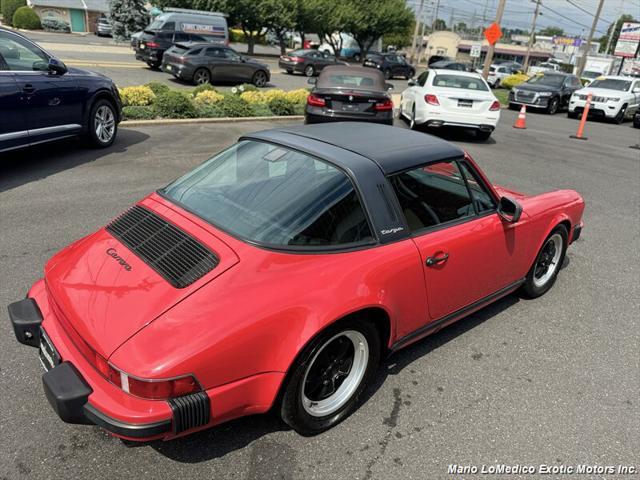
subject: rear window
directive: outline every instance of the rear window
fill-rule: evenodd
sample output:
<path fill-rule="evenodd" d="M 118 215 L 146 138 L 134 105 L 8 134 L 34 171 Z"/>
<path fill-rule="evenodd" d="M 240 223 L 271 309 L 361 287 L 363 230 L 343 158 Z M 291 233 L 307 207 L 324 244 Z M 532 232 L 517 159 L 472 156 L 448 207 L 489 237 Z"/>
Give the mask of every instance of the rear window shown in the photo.
<path fill-rule="evenodd" d="M 487 85 L 479 78 L 459 75 L 443 74 L 437 74 L 433 81 L 433 86 L 451 88 L 466 89 L 484 91 L 488 91 Z"/>
<path fill-rule="evenodd" d="M 297 151 L 264 142 L 242 141 L 216 156 L 161 191 L 169 199 L 175 201 L 219 228 L 248 241 L 267 246 L 282 247 L 340 247 L 370 243 L 373 239 L 365 213 L 355 189 L 347 175 L 332 165 Z"/>
<path fill-rule="evenodd" d="M 332 69 L 330 70 L 324 70 L 319 77 L 317 84 L 318 88 L 345 87 L 356 88 L 363 88 L 371 90 L 384 90 L 384 79 L 383 75 L 376 71 L 369 73 L 350 73 L 346 71 L 336 71 Z M 367 70 L 363 68 L 361 70 Z"/>

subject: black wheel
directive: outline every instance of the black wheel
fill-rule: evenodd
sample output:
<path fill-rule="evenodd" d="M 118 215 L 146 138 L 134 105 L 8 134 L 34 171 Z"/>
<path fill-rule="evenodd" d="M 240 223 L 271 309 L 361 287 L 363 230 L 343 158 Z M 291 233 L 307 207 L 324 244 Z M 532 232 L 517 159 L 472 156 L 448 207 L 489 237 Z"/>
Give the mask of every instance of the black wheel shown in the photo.
<path fill-rule="evenodd" d="M 292 73 L 293 75 L 293 71 L 292 69 L 288 69 L 287 68 L 286 73 L 291 75 Z"/>
<path fill-rule="evenodd" d="M 313 65 L 308 65 L 304 68 L 304 72 L 305 76 L 309 77 L 313 77 L 315 74 L 315 67 L 314 69 Z"/>
<path fill-rule="evenodd" d="M 87 136 L 93 146 L 100 148 L 105 148 L 111 145 L 115 140 L 117 133 L 117 127 L 116 112 L 114 106 L 110 101 L 103 99 L 99 99 L 93 105 L 90 112 Z"/>
<path fill-rule="evenodd" d="M 509 109 L 512 110 L 519 110 L 519 106 L 513 103 L 509 103 Z"/>
<path fill-rule="evenodd" d="M 383 74 L 384 74 L 384 78 L 388 80 L 389 79 L 391 79 L 391 70 L 389 69 L 384 69 Z"/>
<path fill-rule="evenodd" d="M 626 114 L 627 104 L 623 105 L 618 113 L 614 119 L 614 122 L 618 124 L 622 124 L 624 122 Z"/>
<path fill-rule="evenodd" d="M 550 115 L 554 115 L 558 111 L 559 105 L 559 99 L 555 97 L 553 97 L 549 102 L 547 109 L 547 113 Z"/>
<path fill-rule="evenodd" d="M 575 112 L 568 111 L 567 113 L 567 117 L 572 119 L 576 119 L 578 118 L 578 114 L 579 113 Z"/>
<path fill-rule="evenodd" d="M 552 287 L 555 282 L 566 253 L 568 237 L 567 229 L 563 225 L 559 225 L 553 230 L 545 240 L 535 260 L 533 265 L 528 273 L 524 284 L 522 288 L 526 295 L 531 298 L 535 298 L 544 294 Z"/>
<path fill-rule="evenodd" d="M 406 73 L 405 78 L 407 81 L 415 76 L 415 72 L 414 70 L 410 70 Z"/>
<path fill-rule="evenodd" d="M 358 53 L 356 53 L 355 55 L 354 53 L 353 60 L 356 62 L 360 62 L 361 58 L 361 55 Z"/>
<path fill-rule="evenodd" d="M 199 68 L 194 72 L 193 79 L 193 83 L 196 85 L 203 85 L 201 84 L 211 83 L 211 74 L 208 69 L 204 68 Z"/>
<path fill-rule="evenodd" d="M 499 88 L 501 84 L 500 79 L 496 79 L 495 83 L 493 84 L 493 88 L 495 89 Z"/>
<path fill-rule="evenodd" d="M 161 63 L 159 62 L 147 62 L 148 65 L 150 69 L 155 70 L 160 70 Z"/>
<path fill-rule="evenodd" d="M 265 87 L 267 83 L 267 76 L 265 72 L 261 70 L 254 72 L 251 83 L 257 87 L 260 88 Z"/>
<path fill-rule="evenodd" d="M 359 398 L 375 374 L 379 363 L 381 346 L 380 337 L 374 324 L 364 319 L 354 319 L 338 322 L 321 333 L 305 348 L 291 368 L 284 391 L 280 410 L 283 421 L 299 433 L 308 436 L 317 434 L 334 426 L 346 418 L 357 408 Z"/>
<path fill-rule="evenodd" d="M 477 130 L 475 133 L 477 139 L 483 141 L 485 141 L 489 139 L 492 133 L 492 131 L 481 130 Z"/>

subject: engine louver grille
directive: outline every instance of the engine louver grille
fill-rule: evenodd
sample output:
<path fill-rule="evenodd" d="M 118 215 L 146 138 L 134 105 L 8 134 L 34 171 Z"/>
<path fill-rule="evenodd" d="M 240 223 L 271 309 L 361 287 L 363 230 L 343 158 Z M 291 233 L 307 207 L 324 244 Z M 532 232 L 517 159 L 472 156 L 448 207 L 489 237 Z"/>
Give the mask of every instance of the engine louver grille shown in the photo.
<path fill-rule="evenodd" d="M 193 283 L 217 266 L 218 260 L 215 254 L 197 241 L 176 227 L 146 208 L 136 205 L 122 214 L 106 226 L 106 230 L 110 233 L 167 280 L 170 284 L 177 288 L 183 288 Z"/>
<path fill-rule="evenodd" d="M 173 412 L 173 429 L 175 434 L 194 428 L 208 424 L 210 420 L 210 403 L 209 398 L 205 392 L 199 392 L 198 393 L 170 399 L 168 402 Z"/>

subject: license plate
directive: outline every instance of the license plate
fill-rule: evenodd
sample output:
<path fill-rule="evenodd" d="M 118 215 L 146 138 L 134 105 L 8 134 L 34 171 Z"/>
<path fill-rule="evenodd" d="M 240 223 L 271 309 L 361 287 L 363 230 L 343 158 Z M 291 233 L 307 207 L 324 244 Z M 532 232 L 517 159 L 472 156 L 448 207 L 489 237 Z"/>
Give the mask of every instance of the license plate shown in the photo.
<path fill-rule="evenodd" d="M 61 358 L 45 331 L 41 327 L 40 332 L 40 336 L 39 357 L 42 365 L 45 371 L 51 370 L 61 362 Z"/>
<path fill-rule="evenodd" d="M 473 106 L 473 101 L 471 100 L 467 100 L 459 99 L 458 102 L 458 107 L 462 107 L 469 108 Z"/>
<path fill-rule="evenodd" d="M 142 51 L 143 50 L 146 48 L 146 45 L 144 44 L 140 44 L 139 47 Z"/>
<path fill-rule="evenodd" d="M 345 104 L 342 106 L 342 110 L 348 112 L 355 112 L 359 111 L 359 107 L 358 105 L 350 104 Z"/>
<path fill-rule="evenodd" d="M 376 64 L 372 62 L 367 61 L 366 63 L 365 61 L 365 65 L 370 66 L 375 66 Z"/>

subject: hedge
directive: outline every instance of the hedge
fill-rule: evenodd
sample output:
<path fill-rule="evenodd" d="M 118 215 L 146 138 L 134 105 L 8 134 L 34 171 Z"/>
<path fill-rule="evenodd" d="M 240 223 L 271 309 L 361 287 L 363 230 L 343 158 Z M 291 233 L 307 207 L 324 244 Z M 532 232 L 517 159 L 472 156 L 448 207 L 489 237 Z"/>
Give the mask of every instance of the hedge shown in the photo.
<path fill-rule="evenodd" d="M 30 30 L 37 30 L 42 28 L 39 16 L 28 6 L 22 6 L 16 10 L 12 18 L 13 26 L 16 28 Z"/>
<path fill-rule="evenodd" d="M 50 19 L 46 18 L 41 20 L 42 27 L 45 31 L 70 33 L 71 29 L 69 24 L 65 21 L 60 20 L 56 19 Z"/>
<path fill-rule="evenodd" d="M 517 73 L 508 76 L 503 79 L 500 84 L 504 88 L 509 90 L 518 85 L 528 80 L 529 76 L 525 74 L 521 73 Z"/>
<path fill-rule="evenodd" d="M 1 0 L 0 8 L 3 16 L 3 20 L 8 26 L 13 26 L 13 18 L 15 13 L 19 8 L 27 5 L 26 0 Z"/>

